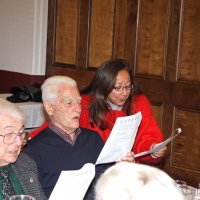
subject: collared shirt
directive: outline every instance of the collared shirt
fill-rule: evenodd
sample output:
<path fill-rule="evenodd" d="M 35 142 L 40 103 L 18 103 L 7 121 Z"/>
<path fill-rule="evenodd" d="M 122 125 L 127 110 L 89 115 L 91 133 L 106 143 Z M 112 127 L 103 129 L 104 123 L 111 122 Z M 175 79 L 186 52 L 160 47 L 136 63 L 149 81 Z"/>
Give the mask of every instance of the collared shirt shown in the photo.
<path fill-rule="evenodd" d="M 58 127 L 52 123 L 49 123 L 49 128 L 58 135 L 65 141 L 72 145 L 72 147 L 75 143 L 78 136 L 81 132 L 80 128 L 79 128 L 75 131 L 75 135 L 73 141 L 70 135 Z"/>
<path fill-rule="evenodd" d="M 118 106 L 114 104 L 108 100 L 107 101 L 107 102 L 111 108 L 112 110 L 116 110 L 121 111 L 123 108 L 123 106 Z"/>

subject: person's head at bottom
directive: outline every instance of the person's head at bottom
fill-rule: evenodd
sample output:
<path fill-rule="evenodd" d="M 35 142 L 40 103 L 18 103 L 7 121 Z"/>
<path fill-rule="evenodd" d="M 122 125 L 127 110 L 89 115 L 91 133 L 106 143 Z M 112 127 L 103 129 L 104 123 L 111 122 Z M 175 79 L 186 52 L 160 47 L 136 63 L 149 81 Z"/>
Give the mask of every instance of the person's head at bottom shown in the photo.
<path fill-rule="evenodd" d="M 112 199 L 119 200 L 146 200 L 150 199 L 157 200 L 183 200 L 183 198 L 175 183 L 173 179 L 164 172 L 157 168 L 145 165 L 125 162 L 119 163 L 111 167 L 104 172 L 99 179 L 95 187 L 95 200 L 108 200 Z"/>

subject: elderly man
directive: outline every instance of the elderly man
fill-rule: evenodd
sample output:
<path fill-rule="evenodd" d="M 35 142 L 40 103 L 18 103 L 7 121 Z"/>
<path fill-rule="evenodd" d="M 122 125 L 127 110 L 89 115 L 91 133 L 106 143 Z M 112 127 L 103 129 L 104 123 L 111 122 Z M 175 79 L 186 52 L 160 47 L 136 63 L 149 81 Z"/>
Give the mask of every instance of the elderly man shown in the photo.
<path fill-rule="evenodd" d="M 26 153 L 36 161 L 39 172 L 39 178 L 46 195 L 49 197 L 57 181 L 62 170 L 77 170 L 83 167 L 84 164 L 89 163 L 95 163 L 99 154 L 103 147 L 104 143 L 100 136 L 95 132 L 87 129 L 79 128 L 79 122 L 81 111 L 81 97 L 75 81 L 69 77 L 63 76 L 55 76 L 47 79 L 42 86 L 42 95 L 44 107 L 50 119 L 50 124 L 37 135 L 37 136 L 30 140 L 24 151 Z M 96 175 L 97 175 L 104 171 L 107 166 L 105 165 L 100 165 L 96 167 Z M 123 160 L 131 161 L 134 155 L 130 153 L 125 156 Z M 85 199 L 93 199 L 91 190 L 89 189 L 86 195 Z"/>
<path fill-rule="evenodd" d="M 47 199 L 44 194 L 39 183 L 38 179 L 37 168 L 35 162 L 30 158 L 26 155 L 20 152 L 22 147 L 26 142 L 27 135 L 24 131 L 24 122 L 25 120 L 23 112 L 15 105 L 5 100 L 0 99 L 0 188 L 1 186 L 0 193 L 0 200 L 8 200 L 10 196 L 17 194 L 28 194 L 34 196 L 38 200 Z"/>

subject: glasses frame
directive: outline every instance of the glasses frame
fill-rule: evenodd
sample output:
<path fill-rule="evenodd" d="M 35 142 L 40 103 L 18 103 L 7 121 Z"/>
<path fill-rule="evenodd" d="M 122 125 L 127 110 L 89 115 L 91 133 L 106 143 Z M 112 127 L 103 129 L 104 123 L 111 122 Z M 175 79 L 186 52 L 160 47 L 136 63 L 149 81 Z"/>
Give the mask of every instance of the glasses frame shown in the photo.
<path fill-rule="evenodd" d="M 20 137 L 20 139 L 23 143 L 23 145 L 25 145 L 28 139 L 28 132 L 23 131 L 22 133 L 8 133 L 4 135 L 0 134 L 1 137 L 3 137 L 3 140 L 4 144 L 9 144 L 7 145 L 12 144 L 15 142 L 15 141 L 17 137 L 17 136 L 22 136 L 20 135 L 25 134 L 23 139 Z M 12 142 L 8 143 L 10 142 L 5 142 L 6 135 L 10 135 L 9 134 L 15 135 L 14 140 L 13 138 L 13 142 Z"/>
<path fill-rule="evenodd" d="M 120 86 L 116 87 L 116 86 L 112 88 L 117 92 L 122 92 L 125 88 L 126 91 L 130 91 L 133 90 L 133 86 L 134 88 L 133 83 L 132 85 L 122 86 Z"/>

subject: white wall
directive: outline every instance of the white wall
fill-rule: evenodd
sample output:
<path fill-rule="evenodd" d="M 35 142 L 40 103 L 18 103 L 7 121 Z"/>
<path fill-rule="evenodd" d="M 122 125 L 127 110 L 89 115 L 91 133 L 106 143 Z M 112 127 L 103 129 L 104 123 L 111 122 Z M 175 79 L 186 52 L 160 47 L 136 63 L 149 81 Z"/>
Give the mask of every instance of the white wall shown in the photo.
<path fill-rule="evenodd" d="M 0 0 L 0 70 L 4 70 L 28 74 L 33 75 L 45 75 L 46 55 L 47 24 L 48 6 L 48 0 Z"/>

